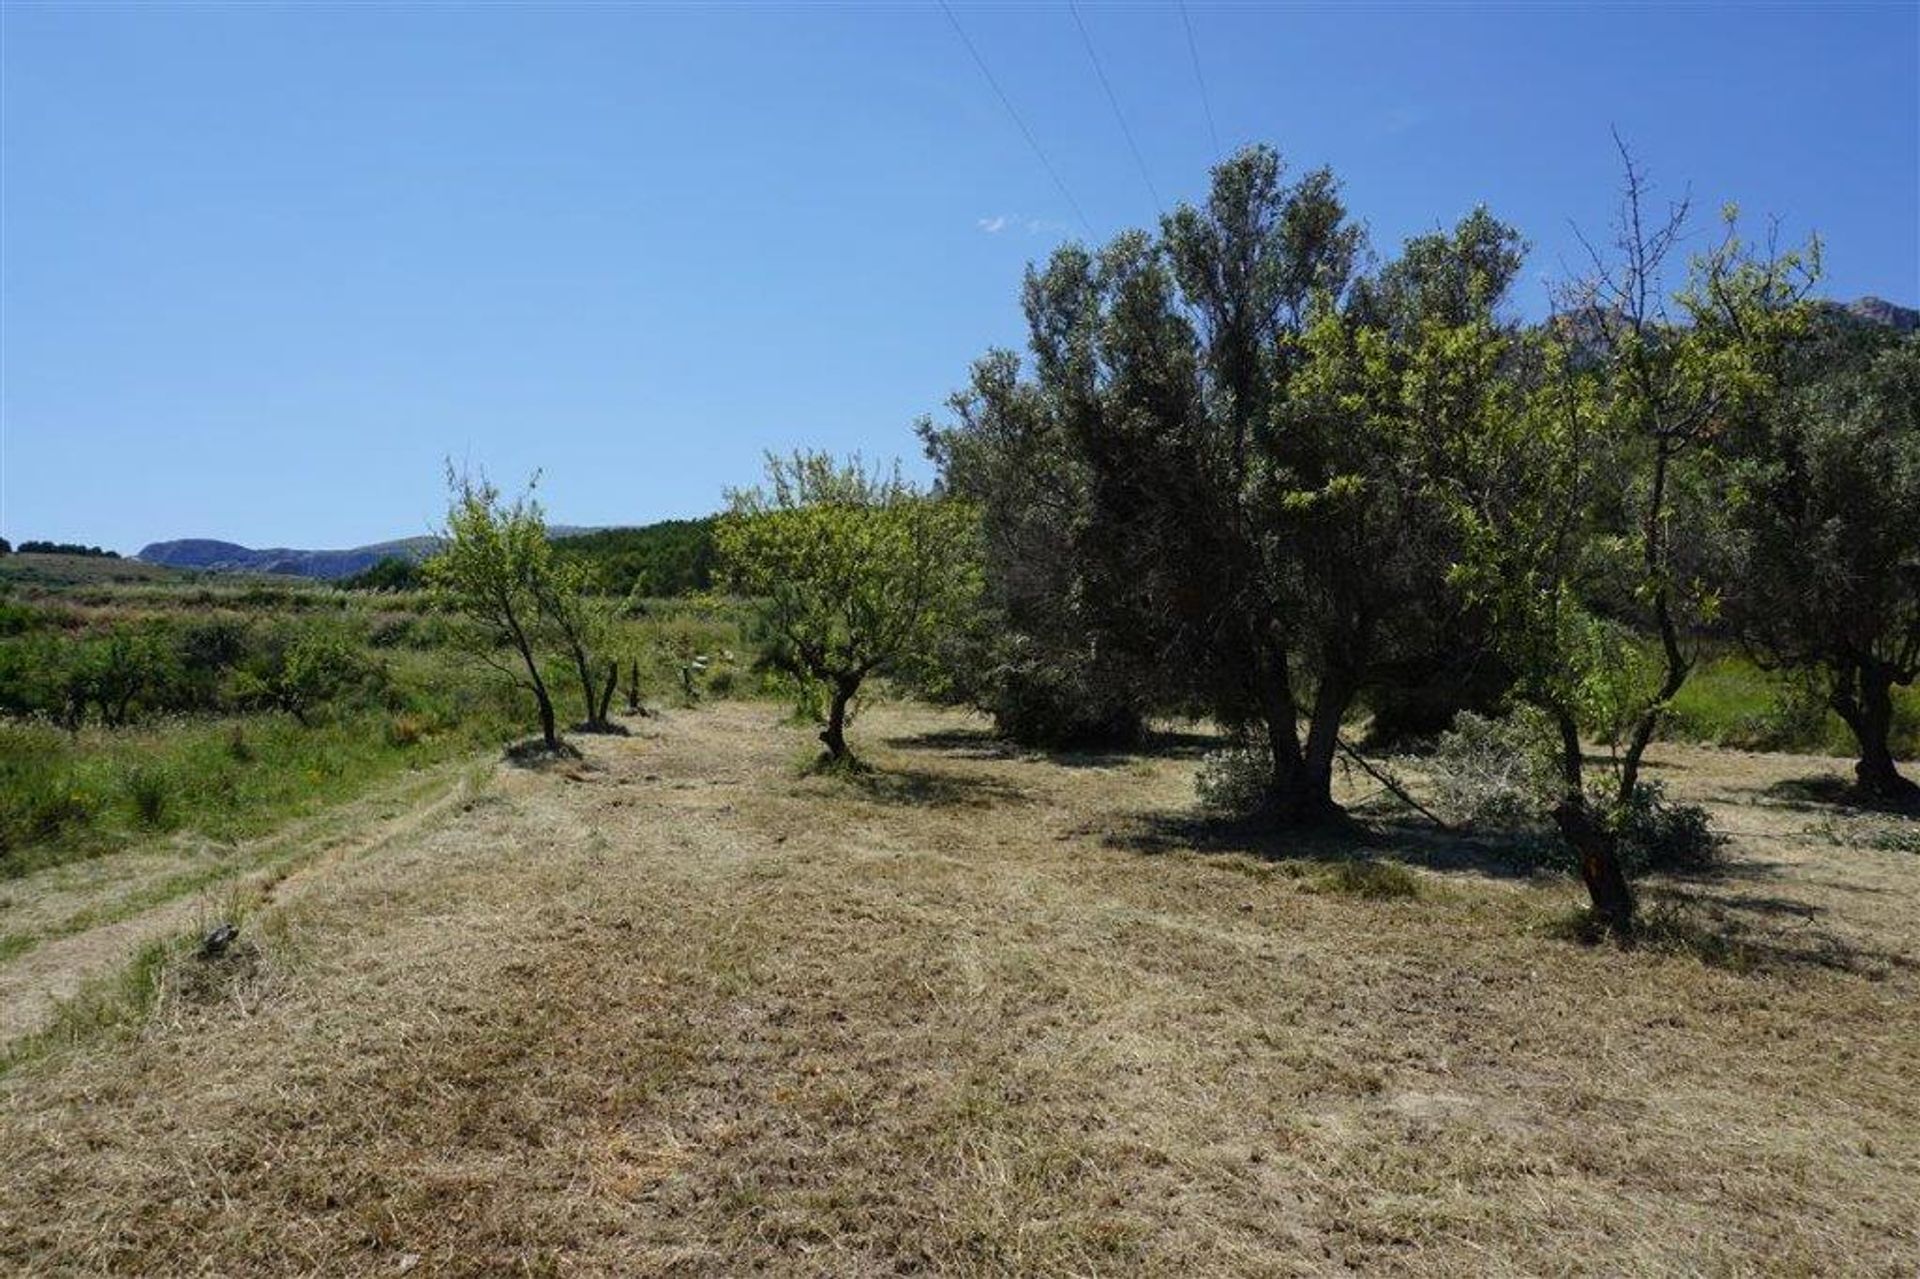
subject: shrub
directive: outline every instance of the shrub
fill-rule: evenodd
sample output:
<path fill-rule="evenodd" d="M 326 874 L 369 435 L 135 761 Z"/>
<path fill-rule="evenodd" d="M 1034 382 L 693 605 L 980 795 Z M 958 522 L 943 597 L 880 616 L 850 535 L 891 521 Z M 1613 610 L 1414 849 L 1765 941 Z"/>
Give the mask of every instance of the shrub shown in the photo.
<path fill-rule="evenodd" d="M 983 700 L 1000 733 L 1020 744 L 1053 748 L 1125 748 L 1138 742 L 1144 726 L 1137 701 L 1128 700 L 1123 690 L 1108 688 L 1084 669 L 1038 663 L 1008 664 L 999 670 Z"/>
<path fill-rule="evenodd" d="M 271 637 L 259 660 L 235 682 L 240 697 L 258 706 L 288 712 L 305 725 L 315 711 L 367 680 L 372 671 L 360 653 L 341 635 L 320 627 L 286 628 Z"/>
<path fill-rule="evenodd" d="M 1208 753 L 1201 759 L 1195 778 L 1195 787 L 1201 806 L 1210 812 L 1227 816 L 1243 816 L 1257 811 L 1269 796 L 1272 771 L 1271 758 L 1250 741 L 1240 741 L 1224 749 Z"/>
<path fill-rule="evenodd" d="M 1451 822 L 1480 830 L 1533 834 L 1546 827 L 1556 780 L 1554 731 L 1543 715 L 1533 708 L 1521 708 L 1505 717 L 1493 718 L 1461 711 L 1452 730 L 1440 736 L 1432 757 L 1436 809 Z"/>
<path fill-rule="evenodd" d="M 425 716 L 404 712 L 390 716 L 386 725 L 386 738 L 389 744 L 396 747 L 410 747 L 423 740 L 432 731 L 432 724 Z"/>
<path fill-rule="evenodd" d="M 381 613 L 374 618 L 368 631 L 368 643 L 375 648 L 393 648 L 410 643 L 415 623 L 414 616 L 404 613 Z"/>
<path fill-rule="evenodd" d="M 1722 838 L 1711 829 L 1708 814 L 1700 806 L 1667 801 L 1659 781 L 1638 784 L 1631 799 L 1609 812 L 1608 819 L 1619 838 L 1619 853 L 1624 868 L 1630 876 L 1653 871 L 1699 871 L 1713 866 Z"/>

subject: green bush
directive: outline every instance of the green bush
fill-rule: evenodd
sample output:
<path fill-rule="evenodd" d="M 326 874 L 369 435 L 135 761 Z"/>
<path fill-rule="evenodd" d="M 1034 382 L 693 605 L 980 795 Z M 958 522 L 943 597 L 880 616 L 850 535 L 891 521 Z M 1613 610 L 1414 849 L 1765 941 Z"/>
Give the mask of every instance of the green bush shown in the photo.
<path fill-rule="evenodd" d="M 1269 796 L 1273 764 L 1269 754 L 1253 743 L 1241 741 L 1221 750 L 1210 752 L 1202 758 L 1195 776 L 1196 793 L 1203 809 L 1220 816 L 1243 816 L 1256 812 Z"/>
<path fill-rule="evenodd" d="M 1453 823 L 1477 830 L 1532 834 L 1545 828 L 1551 810 L 1557 778 L 1556 758 L 1557 740 L 1551 725 L 1538 710 L 1523 706 L 1503 718 L 1490 718 L 1465 710 L 1457 716 L 1453 728 L 1440 736 L 1430 759 L 1437 811 Z"/>
<path fill-rule="evenodd" d="M 1628 876 L 1652 872 L 1696 872 L 1713 868 L 1723 839 L 1712 830 L 1707 812 L 1701 806 L 1669 802 L 1659 781 L 1639 783 L 1631 799 L 1608 812 L 1608 822 L 1619 838 L 1619 855 Z"/>

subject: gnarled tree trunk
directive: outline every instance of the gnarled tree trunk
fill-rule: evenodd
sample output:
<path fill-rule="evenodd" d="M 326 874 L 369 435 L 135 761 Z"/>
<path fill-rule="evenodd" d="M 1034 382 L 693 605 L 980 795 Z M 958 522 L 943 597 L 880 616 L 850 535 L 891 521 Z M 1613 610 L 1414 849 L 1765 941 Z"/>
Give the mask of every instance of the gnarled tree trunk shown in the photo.
<path fill-rule="evenodd" d="M 860 678 L 841 676 L 834 679 L 827 724 L 818 737 L 825 746 L 829 758 L 836 761 L 847 759 L 850 755 L 845 738 L 848 705 L 858 690 Z"/>
<path fill-rule="evenodd" d="M 1920 785 L 1900 774 L 1889 743 L 1893 715 L 1892 692 L 1896 672 L 1886 663 L 1869 658 L 1845 667 L 1834 682 L 1831 704 L 1853 732 L 1861 752 L 1855 770 L 1860 789 L 1875 798 L 1911 803 L 1920 801 Z"/>

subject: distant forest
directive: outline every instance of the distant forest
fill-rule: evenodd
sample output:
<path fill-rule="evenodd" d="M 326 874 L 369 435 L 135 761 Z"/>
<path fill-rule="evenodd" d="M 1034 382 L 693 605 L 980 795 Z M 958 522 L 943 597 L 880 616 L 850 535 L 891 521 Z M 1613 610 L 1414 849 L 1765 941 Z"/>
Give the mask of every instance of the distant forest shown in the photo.
<path fill-rule="evenodd" d="M 591 562 L 598 568 L 604 589 L 623 595 L 637 589 L 649 596 L 680 596 L 711 588 L 715 564 L 714 516 L 696 519 L 668 520 L 637 528 L 617 528 L 570 536 L 556 542 L 556 551 L 566 557 Z"/>
<path fill-rule="evenodd" d="M 24 541 L 16 547 L 10 547 L 5 539 L 0 539 L 0 555 L 13 551 L 30 554 L 50 554 L 107 558 L 120 558 L 118 552 L 95 546 L 39 540 Z"/>

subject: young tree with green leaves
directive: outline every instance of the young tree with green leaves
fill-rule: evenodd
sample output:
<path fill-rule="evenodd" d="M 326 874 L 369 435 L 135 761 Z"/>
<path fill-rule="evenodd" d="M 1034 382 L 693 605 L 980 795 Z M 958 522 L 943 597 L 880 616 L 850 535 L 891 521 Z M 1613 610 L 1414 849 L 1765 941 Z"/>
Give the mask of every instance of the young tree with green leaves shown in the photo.
<path fill-rule="evenodd" d="M 461 613 L 479 627 L 484 645 L 479 658 L 534 695 L 543 741 L 549 752 L 562 750 L 551 692 L 542 670 L 539 653 L 543 621 L 541 599 L 553 570 L 553 554 L 541 508 L 532 495 L 533 486 L 508 504 L 490 481 L 447 468 L 451 500 L 439 552 L 422 567 L 425 580 L 444 605 Z M 501 648 L 509 649 L 511 657 L 500 658 Z"/>
<path fill-rule="evenodd" d="M 579 729 L 588 732 L 616 731 L 608 716 L 618 674 L 617 665 L 610 662 L 603 678 L 595 679 L 596 656 L 609 650 L 623 601 L 603 592 L 597 566 L 586 560 L 555 556 L 532 581 L 534 597 L 541 615 L 573 667 L 583 697 L 584 717 Z"/>
<path fill-rule="evenodd" d="M 925 495 L 903 480 L 897 470 L 868 469 L 857 456 L 843 462 L 819 452 L 797 452 L 788 458 L 769 455 L 765 487 L 729 493 L 730 507 L 716 528 L 716 542 L 725 574 L 736 589 L 759 600 L 774 659 L 793 672 L 824 685 L 829 707 L 820 737 L 830 761 L 850 759 L 845 733 L 849 706 L 868 676 L 927 651 L 940 633 L 970 609 L 979 584 L 976 563 L 977 515 L 963 503 Z"/>
<path fill-rule="evenodd" d="M 1577 858 L 1597 924 L 1619 932 L 1632 927 L 1636 903 L 1619 855 L 1619 827 L 1639 798 L 1646 747 L 1698 658 L 1693 636 L 1717 611 L 1718 597 L 1705 573 L 1719 517 L 1707 485 L 1709 453 L 1732 424 L 1757 411 L 1774 392 L 1781 353 L 1805 319 L 1801 302 L 1817 269 L 1817 246 L 1805 254 L 1757 253 L 1737 236 L 1730 210 L 1725 238 L 1695 260 L 1676 315 L 1670 314 L 1662 273 L 1682 236 L 1687 212 L 1684 203 L 1653 220 L 1644 173 L 1626 156 L 1626 181 L 1613 254 L 1594 253 L 1594 274 L 1572 290 L 1572 302 L 1530 346 L 1516 353 L 1515 374 L 1529 390 L 1525 400 L 1479 417 L 1479 431 L 1464 439 L 1451 497 L 1464 541 L 1453 582 L 1492 611 L 1503 651 L 1518 676 L 1516 693 L 1548 714 L 1560 737 L 1560 787 L 1553 818 Z M 1582 732 L 1596 732 L 1610 748 L 1611 787 L 1589 793 Z M 1645 657 L 1638 636 L 1653 636 L 1656 655 Z"/>

